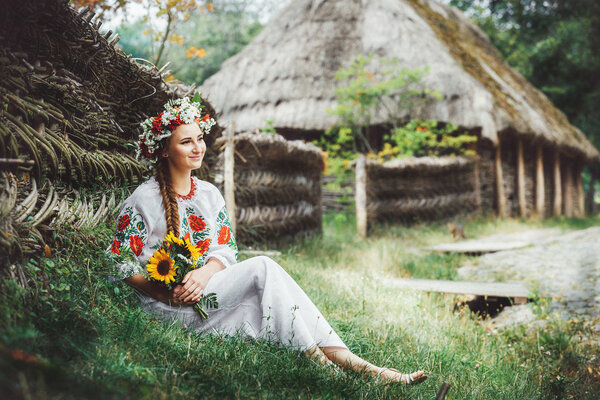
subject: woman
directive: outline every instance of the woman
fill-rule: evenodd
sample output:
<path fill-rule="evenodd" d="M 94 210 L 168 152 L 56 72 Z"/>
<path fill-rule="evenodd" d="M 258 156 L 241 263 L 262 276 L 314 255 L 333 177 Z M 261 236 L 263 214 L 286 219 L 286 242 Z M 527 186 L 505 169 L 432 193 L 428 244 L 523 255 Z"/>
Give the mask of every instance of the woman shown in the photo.
<path fill-rule="evenodd" d="M 270 341 L 302 350 L 323 365 L 337 365 L 376 377 L 387 382 L 416 383 L 426 378 L 422 370 L 405 375 L 392 368 L 378 368 L 350 352 L 322 315 L 294 280 L 275 262 L 267 257 L 256 257 L 237 263 L 237 245 L 231 232 L 223 198 L 215 186 L 191 176 L 191 171 L 201 166 L 206 148 L 203 138 L 216 122 L 208 115 L 202 116 L 200 103 L 185 98 L 166 103 L 163 113 L 142 123 L 143 132 L 138 145 L 138 157 L 156 165 L 156 176 L 139 186 L 123 204 L 117 224 L 115 239 L 107 252 L 114 260 L 116 268 L 112 280 L 122 279 L 136 291 L 143 309 L 165 319 L 178 319 L 185 326 L 196 331 L 229 334 L 241 333 L 252 338 L 264 338 Z M 194 245 L 203 251 L 196 268 L 185 276 L 181 284 L 170 291 L 163 286 L 147 279 L 143 268 L 168 232 L 173 232 L 176 238 L 187 234 Z M 209 319 L 202 319 L 192 306 L 206 293 L 216 293 L 219 308 L 207 310 Z M 152 270 L 154 274 L 167 274 L 168 267 L 157 263 Z"/>

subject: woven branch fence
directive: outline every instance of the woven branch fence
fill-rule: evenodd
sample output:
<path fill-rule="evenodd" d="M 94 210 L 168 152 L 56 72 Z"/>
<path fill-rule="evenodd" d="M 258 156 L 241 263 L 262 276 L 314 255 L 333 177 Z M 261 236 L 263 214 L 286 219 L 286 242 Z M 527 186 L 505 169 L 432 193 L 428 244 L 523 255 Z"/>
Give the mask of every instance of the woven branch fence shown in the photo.
<path fill-rule="evenodd" d="M 243 133 L 235 135 L 231 140 L 234 146 L 233 179 L 235 206 L 228 204 L 228 210 L 235 209 L 236 234 L 239 241 L 246 244 L 288 241 L 294 237 L 307 235 L 321 231 L 322 218 L 321 203 L 321 178 L 324 165 L 321 150 L 315 146 L 298 141 L 287 141 L 277 134 L 263 133 Z M 223 187 L 227 197 L 227 191 L 225 151 L 219 155 L 217 182 Z M 216 145 L 227 146 L 227 137 L 219 138 Z"/>
<path fill-rule="evenodd" d="M 53 0 L 43 1 L 23 0 L 5 4 L 0 18 L 0 209 L 0 251 L 3 265 L 27 253 L 38 252 L 45 247 L 53 233 L 64 227 L 79 229 L 92 227 L 102 221 L 113 218 L 121 201 L 127 194 L 126 186 L 138 183 L 147 171 L 132 155 L 133 151 L 129 146 L 140 133 L 139 123 L 149 115 L 157 112 L 168 99 L 192 94 L 193 88 L 165 84 L 163 77 L 167 71 L 161 71 L 149 63 L 133 59 L 116 47 L 119 36 L 100 32 L 101 23 L 87 8 L 78 12 L 69 7 L 67 1 Z M 217 125 L 207 138 L 208 146 L 204 169 L 198 174 L 207 180 L 209 169 L 216 163 L 216 153 L 212 145 L 222 130 Z M 206 103 L 209 114 L 214 115 L 212 107 Z"/>
<path fill-rule="evenodd" d="M 458 157 L 446 157 L 440 158 L 430 157 L 397 159 L 383 163 L 361 157 L 356 161 L 356 203 L 357 221 L 359 234 L 366 235 L 367 225 L 375 221 L 410 223 L 422 221 L 445 219 L 460 215 L 466 215 L 480 211 L 481 195 L 479 191 L 477 162 L 474 158 Z"/>

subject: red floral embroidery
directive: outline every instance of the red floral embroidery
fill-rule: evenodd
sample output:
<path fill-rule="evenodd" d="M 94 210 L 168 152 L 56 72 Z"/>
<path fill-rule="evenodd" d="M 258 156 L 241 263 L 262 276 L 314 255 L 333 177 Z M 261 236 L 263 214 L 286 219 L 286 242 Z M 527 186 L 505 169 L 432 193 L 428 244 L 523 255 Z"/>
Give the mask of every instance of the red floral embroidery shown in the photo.
<path fill-rule="evenodd" d="M 224 226 L 220 228 L 218 235 L 218 244 L 222 245 L 228 243 L 231 237 L 231 232 L 229 228 L 230 227 Z"/>
<path fill-rule="evenodd" d="M 189 222 L 190 226 L 193 231 L 198 232 L 205 229 L 206 225 L 205 221 L 200 217 L 193 215 L 192 214 L 189 218 Z"/>
<path fill-rule="evenodd" d="M 111 252 L 114 254 L 120 255 L 121 254 L 120 249 L 121 242 L 117 240 L 114 240 L 111 246 Z"/>
<path fill-rule="evenodd" d="M 123 231 L 130 223 L 130 217 L 128 214 L 124 214 L 119 220 L 118 223 L 118 231 Z"/>
<path fill-rule="evenodd" d="M 188 232 L 184 235 L 184 239 L 186 239 L 191 242 L 191 237 L 189 232 Z"/>
<path fill-rule="evenodd" d="M 204 254 L 209 248 L 211 240 L 212 239 L 208 238 L 207 239 L 199 241 L 196 243 L 196 247 L 200 250 L 200 254 Z"/>
<path fill-rule="evenodd" d="M 131 237 L 130 235 L 130 247 L 136 256 L 140 255 L 144 246 L 144 244 L 142 238 L 141 238 L 136 235 L 132 235 Z"/>

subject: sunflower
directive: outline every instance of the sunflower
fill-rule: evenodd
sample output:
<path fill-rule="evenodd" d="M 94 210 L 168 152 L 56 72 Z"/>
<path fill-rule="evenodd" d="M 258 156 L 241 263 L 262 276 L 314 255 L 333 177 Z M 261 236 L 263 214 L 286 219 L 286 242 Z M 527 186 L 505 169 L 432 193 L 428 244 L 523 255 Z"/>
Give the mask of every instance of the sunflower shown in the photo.
<path fill-rule="evenodd" d="M 149 259 L 149 263 L 145 266 L 151 278 L 157 281 L 161 281 L 168 285 L 170 283 L 175 281 L 176 271 L 178 267 L 174 265 L 174 260 L 170 258 L 164 249 L 158 249 Z"/>
<path fill-rule="evenodd" d="M 176 237 L 174 235 L 172 231 L 170 231 L 167 235 L 164 240 L 171 243 L 177 244 L 181 246 L 184 246 L 184 244 L 183 240 Z"/>
<path fill-rule="evenodd" d="M 201 250 L 193 244 L 190 241 L 187 237 L 184 239 L 185 247 L 189 252 L 190 253 L 190 257 L 193 261 L 194 262 L 198 259 L 201 254 Z"/>

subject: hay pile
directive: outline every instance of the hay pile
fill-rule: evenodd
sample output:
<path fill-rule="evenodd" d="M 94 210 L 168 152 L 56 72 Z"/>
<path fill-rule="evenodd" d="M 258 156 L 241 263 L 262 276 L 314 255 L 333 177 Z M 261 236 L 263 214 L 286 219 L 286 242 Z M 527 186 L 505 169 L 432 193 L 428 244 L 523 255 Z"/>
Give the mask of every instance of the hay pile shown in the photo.
<path fill-rule="evenodd" d="M 244 243 L 263 243 L 275 240 L 279 241 L 320 231 L 322 222 L 321 201 L 321 179 L 324 166 L 321 150 L 315 146 L 298 141 L 287 141 L 279 135 L 268 133 L 243 133 L 234 136 L 235 150 L 235 162 L 234 175 L 235 185 L 236 217 L 238 225 L 237 239 Z M 219 157 L 219 170 L 223 169 L 223 152 Z M 224 137 L 217 141 L 217 145 L 226 143 Z M 222 176 L 216 182 L 222 184 Z"/>
<path fill-rule="evenodd" d="M 87 8 L 77 12 L 69 7 L 67 1 L 53 0 L 45 1 L 23 0 L 5 4 L 0 19 L 0 147 L 0 250 L 9 259 L 44 248 L 50 233 L 62 227 L 84 228 L 93 226 L 113 214 L 121 199 L 128 192 L 122 188 L 139 182 L 147 171 L 133 156 L 134 152 L 130 145 L 140 133 L 139 122 L 158 111 L 169 98 L 190 94 L 193 89 L 180 86 L 168 86 L 163 79 L 163 72 L 150 65 L 141 65 L 116 47 L 119 36 L 100 32 L 101 24 Z M 210 141 L 203 176 L 217 160 Z M 213 141 L 221 129 L 215 126 L 208 140 Z M 213 116 L 211 105 L 205 104 Z"/>

